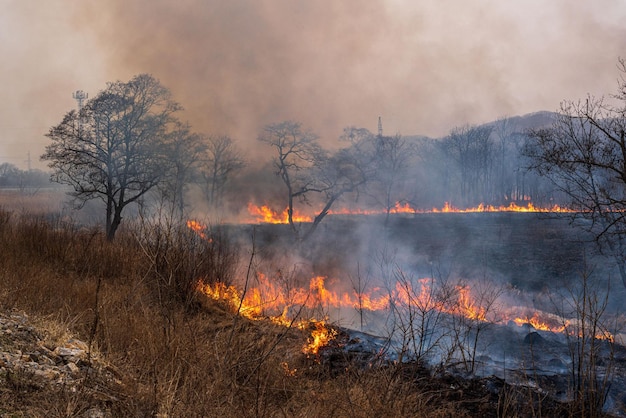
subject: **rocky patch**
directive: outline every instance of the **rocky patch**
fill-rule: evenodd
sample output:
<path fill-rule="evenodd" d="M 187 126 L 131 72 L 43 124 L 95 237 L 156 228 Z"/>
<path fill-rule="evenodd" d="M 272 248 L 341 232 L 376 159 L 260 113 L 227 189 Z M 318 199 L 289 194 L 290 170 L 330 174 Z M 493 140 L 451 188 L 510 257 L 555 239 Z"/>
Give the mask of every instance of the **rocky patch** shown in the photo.
<path fill-rule="evenodd" d="M 71 337 L 58 342 L 48 338 L 44 331 L 36 328 L 27 314 L 16 311 L 8 313 L 0 313 L 0 417 L 11 416 L 38 416 L 40 410 L 47 407 L 38 405 L 49 405 L 46 400 L 55 399 L 66 404 L 65 409 L 71 408 L 71 416 L 95 418 L 115 416 L 115 405 L 121 401 L 124 387 L 120 373 L 113 367 L 101 360 L 97 354 L 91 351 L 85 342 Z"/>

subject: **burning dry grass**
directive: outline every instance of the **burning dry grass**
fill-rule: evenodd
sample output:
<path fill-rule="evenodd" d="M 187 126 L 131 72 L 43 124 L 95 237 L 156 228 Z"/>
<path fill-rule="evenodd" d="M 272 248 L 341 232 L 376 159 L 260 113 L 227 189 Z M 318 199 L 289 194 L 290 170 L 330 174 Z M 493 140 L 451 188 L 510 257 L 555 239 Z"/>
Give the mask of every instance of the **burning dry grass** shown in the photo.
<path fill-rule="evenodd" d="M 334 417 L 407 416 L 434 417 L 497 416 L 499 398 L 480 385 L 457 380 L 433 379 L 428 372 L 414 364 L 389 364 L 379 367 L 364 367 L 345 358 L 335 362 L 325 361 L 315 353 L 303 353 L 302 348 L 310 336 L 307 329 L 250 319 L 235 314 L 228 306 L 201 295 L 196 289 L 198 277 L 204 277 L 208 283 L 227 283 L 233 274 L 237 256 L 233 245 L 217 231 L 208 239 L 199 236 L 185 227 L 163 229 L 158 225 L 121 231 L 115 243 L 109 243 L 99 231 L 78 228 L 53 216 L 25 216 L 0 210 L 0 309 L 17 308 L 47 320 L 40 323 L 53 338 L 69 331 L 88 343 L 91 351 L 117 367 L 122 384 L 120 392 L 80 400 L 79 395 L 28 388 L 1 389 L 1 397 L 10 408 L 0 412 L 38 416 L 42 410 L 55 411 L 47 416 L 75 416 L 91 407 L 110 412 L 114 416 L 255 416 Z M 37 399 L 37 407 L 31 402 L 21 401 L 26 395 Z"/>
<path fill-rule="evenodd" d="M 47 320 L 39 323 L 51 335 L 61 336 L 65 331 L 74 333 L 90 344 L 90 350 L 116 366 L 123 382 L 123 392 L 100 398 L 83 399 L 50 390 L 24 394 L 24 389 L 3 389 L 2 397 L 12 406 L 2 412 L 38 416 L 42 410 L 54 411 L 51 416 L 73 416 L 93 405 L 116 416 L 265 416 L 432 416 L 467 415 L 457 403 L 447 403 L 443 392 L 433 404 L 433 394 L 423 394 L 414 380 L 402 378 L 397 368 L 346 371 L 332 377 L 327 365 L 300 352 L 308 333 L 293 327 L 278 326 L 268 321 L 251 321 L 234 314 L 217 302 L 191 297 L 184 288 L 188 276 L 199 273 L 189 267 L 202 257 L 205 266 L 219 244 L 217 239 L 201 253 L 191 255 L 183 244 L 194 244 L 193 236 L 180 235 L 176 248 L 166 250 L 154 243 L 164 236 L 152 230 L 151 240 L 141 240 L 129 231 L 123 231 L 115 243 L 108 243 L 99 231 L 79 229 L 54 217 L 16 215 L 0 210 L 0 307 L 5 310 L 18 308 Z M 25 394 L 36 400 L 38 405 L 20 400 Z M 181 275 L 183 287 L 174 284 Z M 219 258 L 228 252 L 221 247 Z"/>
<path fill-rule="evenodd" d="M 396 202 L 394 206 L 389 208 L 388 212 L 392 214 L 459 213 L 485 213 L 504 212 L 527 213 L 575 213 L 576 211 L 572 209 L 555 205 L 548 207 L 541 207 L 533 205 L 532 202 L 528 202 L 524 205 L 519 205 L 514 202 L 504 205 L 496 206 L 492 205 L 480 204 L 474 207 L 462 208 L 455 207 L 446 202 L 443 207 L 439 208 L 422 209 L 414 207 L 407 203 Z M 281 212 L 276 211 L 267 205 L 257 206 L 249 202 L 247 210 L 251 217 L 250 222 L 262 223 L 283 224 L 289 223 L 288 209 L 286 208 Z M 328 215 L 380 215 L 384 214 L 388 211 L 383 209 L 373 210 L 340 208 L 328 211 Z M 293 223 L 307 223 L 313 221 L 313 215 L 305 213 L 301 213 L 296 210 L 292 216 Z"/>

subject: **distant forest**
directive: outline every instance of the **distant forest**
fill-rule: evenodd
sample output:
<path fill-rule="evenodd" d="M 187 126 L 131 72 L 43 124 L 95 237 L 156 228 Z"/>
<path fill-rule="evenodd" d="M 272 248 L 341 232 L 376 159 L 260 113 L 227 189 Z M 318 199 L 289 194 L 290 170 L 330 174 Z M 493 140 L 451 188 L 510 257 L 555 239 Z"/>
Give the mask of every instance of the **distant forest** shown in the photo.
<path fill-rule="evenodd" d="M 440 138 L 431 138 L 420 136 L 381 136 L 380 141 L 388 141 L 396 155 L 390 161 L 386 174 L 368 186 L 366 193 L 358 197 L 356 205 L 369 208 L 385 207 L 385 203 L 380 201 L 383 195 L 395 203 L 407 204 L 416 209 L 440 208 L 447 204 L 459 208 L 473 207 L 480 204 L 493 205 L 523 204 L 529 202 L 542 207 L 568 204 L 567 200 L 548 179 L 528 170 L 529 162 L 523 154 L 528 130 L 550 126 L 554 117 L 554 112 L 538 112 L 529 115 L 504 118 L 483 125 L 455 127 L 447 136 Z M 250 180 L 267 178 L 268 167 L 263 164 L 249 164 L 231 173 L 231 180 L 224 191 L 224 204 L 231 206 L 236 200 L 240 206 L 243 198 L 259 202 L 278 193 L 272 186 L 273 180 L 258 188 L 249 187 Z M 0 188 L 22 189 L 51 187 L 50 173 L 37 169 L 23 170 L 10 163 L 1 163 L 0 168 Z"/>
<path fill-rule="evenodd" d="M 50 174 L 39 169 L 23 170 L 10 163 L 0 163 L 0 188 L 23 189 L 42 188 L 56 186 L 56 184 L 50 182 Z"/>
<path fill-rule="evenodd" d="M 454 128 L 447 136 L 439 139 L 411 137 L 404 138 L 415 147 L 414 155 L 398 190 L 397 200 L 404 200 L 412 206 L 421 209 L 443 206 L 446 202 L 455 207 L 462 208 L 473 207 L 480 204 L 497 205 L 507 205 L 513 202 L 520 204 L 531 202 L 537 206 L 565 205 L 568 201 L 549 180 L 528 169 L 530 162 L 524 155 L 528 130 L 549 126 L 553 123 L 554 112 L 539 112 L 524 116 L 505 118 L 479 126 L 466 126 Z"/>

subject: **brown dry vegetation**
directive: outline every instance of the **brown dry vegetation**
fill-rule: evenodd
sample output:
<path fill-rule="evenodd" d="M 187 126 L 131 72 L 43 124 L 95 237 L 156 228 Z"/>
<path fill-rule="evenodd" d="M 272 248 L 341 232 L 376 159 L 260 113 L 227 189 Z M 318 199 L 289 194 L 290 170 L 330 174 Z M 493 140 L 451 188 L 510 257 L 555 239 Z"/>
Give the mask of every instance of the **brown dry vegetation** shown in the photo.
<path fill-rule="evenodd" d="M 236 417 L 368 417 L 531 416 L 538 408 L 532 396 L 492 381 L 500 391 L 487 390 L 487 381 L 466 381 L 449 376 L 436 379 L 416 364 L 389 365 L 372 368 L 342 361 L 340 370 L 319 358 L 309 358 L 300 351 L 308 336 L 303 331 L 282 327 L 263 321 L 249 321 L 235 315 L 219 304 L 202 298 L 193 290 L 196 278 L 228 281 L 234 273 L 238 255 L 225 236 L 216 235 L 212 242 L 204 241 L 187 229 L 154 225 L 122 230 L 114 243 L 109 243 L 99 230 L 77 228 L 52 215 L 28 215 L 0 209 L 0 309 L 4 312 L 19 308 L 37 319 L 42 333 L 57 333 L 62 329 L 89 343 L 91 351 L 118 370 L 121 384 L 116 385 L 86 377 L 78 391 L 56 386 L 43 388 L 25 384 L 9 384 L 7 375 L 0 375 L 0 416 L 14 417 L 25 416 L 84 416 L 95 408 L 109 416 Z"/>

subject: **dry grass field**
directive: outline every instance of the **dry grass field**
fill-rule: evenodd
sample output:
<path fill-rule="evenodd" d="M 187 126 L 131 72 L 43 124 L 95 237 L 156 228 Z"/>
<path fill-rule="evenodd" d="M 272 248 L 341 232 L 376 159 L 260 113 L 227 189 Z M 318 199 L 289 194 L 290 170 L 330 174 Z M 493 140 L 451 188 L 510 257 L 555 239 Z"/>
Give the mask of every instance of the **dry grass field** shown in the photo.
<path fill-rule="evenodd" d="M 127 225 L 113 243 L 106 241 L 100 230 L 77 227 L 57 215 L 15 209 L 5 201 L 0 213 L 0 310 L 5 313 L 26 312 L 41 338 L 78 338 L 86 343 L 91 356 L 116 369 L 116 383 L 104 381 L 86 371 L 78 386 L 28 384 L 30 376 L 0 369 L 0 417 L 74 417 L 95 416 L 130 417 L 425 417 L 571 416 L 574 409 L 553 404 L 524 388 L 513 388 L 500 381 L 466 380 L 448 375 L 435 377 L 417 363 L 388 364 L 371 367 L 340 361 L 341 367 L 301 352 L 308 333 L 297 328 L 277 326 L 268 321 L 250 321 L 234 314 L 228 308 L 195 292 L 196 279 L 231 281 L 240 256 L 226 235 L 217 233 L 212 241 L 203 240 L 185 227 L 154 225 L 147 227 Z M 11 348 L 6 335 L 0 338 L 0 352 Z"/>

